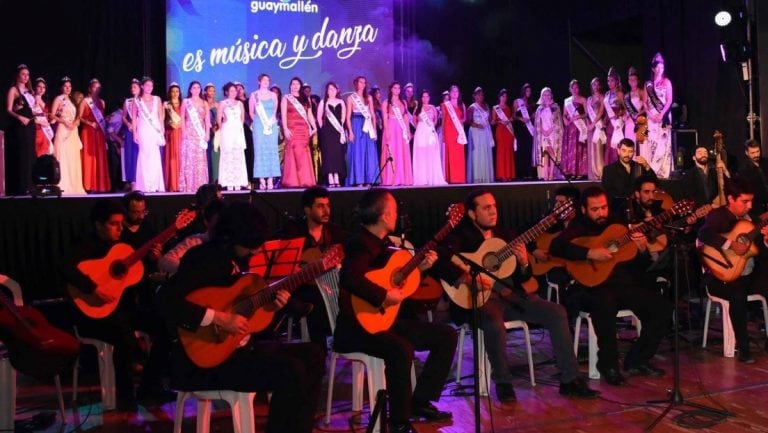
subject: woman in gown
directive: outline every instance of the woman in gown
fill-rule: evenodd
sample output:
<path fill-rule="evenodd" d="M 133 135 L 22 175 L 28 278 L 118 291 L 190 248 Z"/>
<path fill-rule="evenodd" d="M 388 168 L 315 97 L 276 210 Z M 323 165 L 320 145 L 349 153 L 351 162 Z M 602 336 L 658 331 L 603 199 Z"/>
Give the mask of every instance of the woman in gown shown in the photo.
<path fill-rule="evenodd" d="M 42 77 L 35 79 L 34 90 L 36 104 L 32 107 L 33 111 L 36 130 L 35 141 L 35 153 L 37 157 L 47 154 L 52 154 L 53 150 L 52 139 L 53 141 L 54 132 L 49 122 L 50 114 L 50 107 L 46 102 L 44 98 L 47 90 L 47 83 Z"/>
<path fill-rule="evenodd" d="M 659 52 L 652 58 L 651 69 L 654 79 L 645 83 L 645 90 L 647 95 L 648 125 L 648 141 L 650 158 L 646 158 L 654 172 L 661 178 L 668 178 L 670 174 L 672 161 L 671 146 L 671 114 L 670 110 L 673 100 L 673 88 L 671 82 L 665 75 L 664 60 Z"/>
<path fill-rule="evenodd" d="M 7 91 L 6 110 L 9 121 L 5 131 L 5 171 L 6 195 L 24 195 L 32 188 L 32 168 L 35 158 L 35 130 L 34 114 L 32 110 L 35 102 L 30 83 L 30 75 L 28 67 L 22 64 L 17 67 L 14 85 Z"/>
<path fill-rule="evenodd" d="M 338 97 L 338 87 L 334 82 L 328 82 L 325 87 L 325 96 L 318 105 L 317 122 L 319 129 L 319 143 L 322 159 L 321 173 L 327 177 L 328 187 L 340 187 L 340 178 L 344 178 L 346 167 L 345 155 L 346 151 L 346 135 L 344 122 L 346 118 L 346 107 L 343 100 Z"/>
<path fill-rule="evenodd" d="M 132 116 L 134 120 L 134 138 L 138 145 L 139 151 L 137 162 L 136 188 L 141 191 L 148 192 L 165 192 L 165 185 L 163 177 L 161 154 L 161 147 L 165 146 L 164 119 L 164 112 L 161 98 L 152 94 L 154 88 L 152 79 L 146 76 L 142 81 L 142 91 L 140 97 L 136 99 L 134 106 L 134 112 Z"/>
<path fill-rule="evenodd" d="M 515 100 L 513 104 L 514 117 L 513 126 L 514 134 L 517 142 L 516 157 L 516 172 L 518 179 L 534 179 L 538 176 L 534 167 L 536 163 L 533 157 L 533 144 L 535 131 L 533 123 L 533 115 L 535 108 L 532 96 L 532 88 L 530 84 L 526 83 L 521 88 L 520 97 Z"/>
<path fill-rule="evenodd" d="M 247 187 L 249 183 L 247 165 L 245 155 L 246 144 L 243 127 L 245 116 L 245 110 L 242 102 L 237 99 L 237 89 L 234 83 L 228 82 L 223 87 L 223 93 L 227 99 L 220 101 L 217 114 L 217 122 L 219 126 L 219 139 L 220 153 L 218 173 L 218 183 L 223 187 L 229 190 L 236 190 Z"/>
<path fill-rule="evenodd" d="M 465 146 L 468 140 L 464 128 L 466 109 L 464 104 L 460 99 L 460 94 L 458 86 L 452 85 L 449 90 L 449 100 L 441 105 L 444 118 L 443 123 L 443 133 L 445 144 L 445 151 L 444 164 L 446 181 L 449 183 L 466 183 L 466 167 Z"/>
<path fill-rule="evenodd" d="M 626 110 L 625 119 L 625 137 L 632 139 L 636 144 L 636 148 L 635 155 L 641 156 L 649 162 L 651 159 L 648 153 L 649 146 L 647 144 L 647 129 L 645 134 L 642 134 L 642 138 L 636 137 L 636 128 L 638 116 L 645 116 L 647 121 L 646 104 L 646 95 L 644 89 L 639 87 L 639 75 L 637 71 L 634 67 L 630 67 L 628 73 L 628 78 L 629 90 L 624 96 L 624 103 Z"/>
<path fill-rule="evenodd" d="M 401 97 L 401 87 L 398 82 L 390 83 L 387 101 L 382 102 L 382 112 L 383 136 L 380 166 L 384 168 L 381 175 L 381 185 L 413 185 L 413 173 L 411 164 L 410 139 L 410 130 L 407 109 L 404 101 Z"/>
<path fill-rule="evenodd" d="M 105 109 L 106 105 L 104 100 L 99 97 L 101 88 L 99 80 L 94 78 L 89 83 L 88 95 L 78 104 L 78 116 L 81 125 L 80 134 L 82 145 L 83 186 L 87 192 L 109 192 L 111 188 L 107 158 L 106 131 Z"/>
<path fill-rule="evenodd" d="M 508 92 L 506 89 L 501 89 L 498 96 L 499 100 L 499 104 L 494 106 L 491 112 L 491 125 L 495 126 L 496 155 L 495 174 L 497 180 L 504 182 L 512 181 L 515 177 L 515 156 L 514 152 L 515 138 L 512 123 L 513 113 L 512 108 L 509 103 Z"/>
<path fill-rule="evenodd" d="M 284 96 L 281 102 L 281 116 L 283 120 L 283 127 L 286 140 L 285 151 L 285 162 L 282 179 L 282 186 L 290 188 L 307 187 L 316 185 L 310 146 L 310 137 L 316 133 L 316 126 L 309 99 L 301 91 L 302 81 L 297 77 L 292 77 L 289 86 L 289 93 Z"/>
<path fill-rule="evenodd" d="M 605 130 L 607 142 L 604 155 L 604 164 L 608 165 L 618 160 L 618 153 L 619 142 L 624 136 L 624 98 L 619 75 L 612 66 L 608 72 L 607 80 L 608 90 L 603 98 L 603 103 L 605 110 Z"/>
<path fill-rule="evenodd" d="M 467 117 L 470 123 L 468 140 L 467 169 L 467 180 L 471 183 L 484 183 L 495 181 L 494 172 L 493 149 L 494 146 L 493 135 L 490 124 L 490 110 L 484 99 L 484 93 L 481 87 L 477 87 L 473 93 L 474 102 L 470 106 L 467 111 Z"/>
<path fill-rule="evenodd" d="M 250 116 L 253 120 L 252 125 L 252 131 L 254 151 L 254 164 L 253 171 L 254 177 L 259 179 L 259 190 L 274 189 L 273 178 L 281 176 L 280 163 L 278 149 L 279 126 L 277 120 L 278 99 L 276 94 L 270 90 L 270 77 L 266 74 L 261 74 L 258 78 L 259 89 L 251 94 L 249 100 L 249 108 Z"/>
<path fill-rule="evenodd" d="M 166 122 L 165 127 L 165 135 L 166 145 L 164 148 L 164 154 L 163 163 L 166 192 L 179 192 L 179 184 L 181 161 L 182 132 L 183 124 L 181 117 L 182 103 L 180 87 L 175 81 L 169 85 L 167 97 L 169 99 L 164 103 L 165 117 Z"/>
<path fill-rule="evenodd" d="M 353 82 L 354 92 L 347 98 L 346 107 L 346 124 L 348 135 L 347 160 L 348 169 L 347 186 L 369 185 L 375 181 L 379 170 L 379 165 L 376 140 L 379 135 L 377 131 L 378 124 L 375 114 L 372 97 L 367 93 L 367 82 L 365 77 L 357 76 Z"/>
<path fill-rule="evenodd" d="M 553 95 L 550 88 L 546 87 L 541 90 L 540 98 L 537 103 L 539 106 L 536 111 L 535 116 L 535 133 L 534 145 L 535 157 L 539 162 L 537 165 L 539 178 L 548 181 L 563 177 L 560 173 L 556 171 L 555 162 L 561 162 L 562 138 L 563 134 L 562 115 L 558 106 L 554 101 Z"/>
<path fill-rule="evenodd" d="M 182 124 L 181 165 L 179 184 L 179 188 L 181 192 L 195 193 L 200 186 L 208 183 L 208 170 L 207 151 L 211 125 L 209 115 L 209 104 L 201 98 L 202 87 L 198 81 L 193 81 L 189 84 L 187 97 L 182 101 L 181 120 Z"/>
<path fill-rule="evenodd" d="M 430 104 L 430 93 L 426 90 L 422 90 L 414 113 L 414 117 L 417 124 L 413 140 L 413 185 L 446 185 L 441 162 L 440 142 L 436 129 L 438 114 L 436 107 Z"/>
<path fill-rule="evenodd" d="M 586 178 L 588 170 L 587 157 L 587 146 L 588 132 L 586 108 L 587 102 L 585 98 L 580 94 L 580 87 L 578 81 L 574 79 L 569 83 L 570 96 L 564 100 L 563 116 L 565 129 L 563 138 L 561 166 L 566 176 L 572 178 Z"/>
<path fill-rule="evenodd" d="M 208 83 L 204 88 L 204 98 L 208 105 L 209 109 L 208 117 L 210 118 L 211 128 L 208 143 L 207 155 L 208 159 L 209 182 L 218 182 L 218 170 L 220 157 L 219 140 L 220 135 L 218 133 L 219 126 L 217 122 L 218 116 L 218 103 L 216 100 L 216 88 L 212 83 Z"/>
<path fill-rule="evenodd" d="M 71 97 L 72 88 L 71 80 L 66 76 L 62 80 L 61 90 L 62 94 L 55 98 L 52 107 L 53 117 L 57 124 L 56 132 L 54 138 L 54 154 L 60 165 L 60 180 L 59 185 L 64 195 L 86 194 L 83 184 L 81 154 L 83 146 L 77 131 L 79 121 L 77 117 L 77 111 Z"/>
<path fill-rule="evenodd" d="M 138 145 L 135 141 L 134 134 L 134 118 L 133 116 L 136 111 L 136 101 L 140 94 L 141 90 L 141 82 L 137 79 L 132 79 L 130 86 L 131 97 L 124 100 L 123 113 L 124 134 L 122 150 L 122 166 L 123 180 L 131 190 L 135 189 L 136 173 L 138 154 Z"/>
<path fill-rule="evenodd" d="M 606 144 L 606 137 L 604 123 L 604 118 L 603 95 L 601 91 L 601 84 L 598 77 L 594 77 L 590 82 L 591 94 L 587 100 L 588 136 L 587 156 L 588 160 L 588 178 L 591 180 L 600 180 L 602 176 L 602 172 L 604 165 L 604 148 Z"/>

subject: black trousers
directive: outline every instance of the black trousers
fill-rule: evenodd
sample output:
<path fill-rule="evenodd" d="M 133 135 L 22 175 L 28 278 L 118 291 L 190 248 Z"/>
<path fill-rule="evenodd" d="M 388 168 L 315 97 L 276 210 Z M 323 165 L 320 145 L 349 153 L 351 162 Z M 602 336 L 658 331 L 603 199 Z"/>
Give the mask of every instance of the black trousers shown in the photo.
<path fill-rule="evenodd" d="M 245 392 L 272 391 L 266 433 L 311 433 L 314 425 L 314 417 L 318 404 L 323 377 L 325 376 L 325 352 L 316 343 L 303 343 L 287 344 L 261 341 L 252 343 L 234 352 L 230 358 L 218 367 L 203 369 L 194 366 L 184 353 L 180 346 L 175 345 L 173 358 L 172 381 L 174 388 L 181 390 L 209 390 L 224 389 Z"/>
<path fill-rule="evenodd" d="M 439 400 L 447 376 L 448 376 L 457 345 L 457 333 L 451 326 L 424 322 L 408 319 L 398 319 L 390 330 L 374 334 L 348 334 L 336 332 L 334 344 L 337 351 L 344 352 L 362 352 L 383 359 L 385 364 L 385 375 L 390 404 L 390 418 L 393 423 L 404 423 L 410 418 L 412 406 Z M 430 351 L 412 394 L 411 389 L 410 374 L 415 351 Z"/>
<path fill-rule="evenodd" d="M 704 280 L 711 295 L 724 299 L 729 301 L 729 314 L 736 339 L 736 347 L 742 355 L 750 353 L 747 318 L 748 305 L 747 298 L 749 294 L 762 294 L 768 297 L 768 292 L 765 285 L 768 281 L 764 273 L 757 274 L 755 273 L 741 277 L 730 283 L 726 283 L 718 280 L 708 273 L 704 275 Z"/>
<path fill-rule="evenodd" d="M 641 322 L 642 330 L 640 337 L 633 345 L 624 360 L 624 367 L 629 368 L 648 362 L 656 352 L 661 341 L 669 327 L 673 308 L 672 304 L 666 297 L 662 296 L 652 287 L 645 286 L 639 282 L 626 279 L 619 281 L 611 281 L 593 288 L 581 288 L 581 309 L 590 312 L 598 344 L 598 369 L 605 370 L 613 368 L 618 370 L 618 345 L 616 337 L 616 313 L 622 309 L 631 309 Z"/>

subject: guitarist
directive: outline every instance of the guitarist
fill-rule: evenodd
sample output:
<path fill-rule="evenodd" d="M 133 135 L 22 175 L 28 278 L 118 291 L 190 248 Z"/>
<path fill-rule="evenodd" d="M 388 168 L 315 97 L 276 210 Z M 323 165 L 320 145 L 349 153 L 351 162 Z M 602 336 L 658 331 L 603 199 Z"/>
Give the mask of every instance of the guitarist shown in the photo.
<path fill-rule="evenodd" d="M 625 384 L 626 380 L 619 370 L 616 330 L 616 315 L 619 309 L 631 309 L 642 322 L 642 334 L 626 356 L 624 362 L 624 370 L 627 374 L 660 377 L 666 373 L 649 363 L 667 329 L 672 312 L 672 305 L 667 299 L 642 283 L 642 272 L 650 265 L 650 256 L 647 252 L 647 238 L 639 232 L 632 235 L 632 241 L 637 245 L 638 253 L 634 260 L 617 265 L 612 274 L 604 283 L 592 288 L 582 287 L 577 283 L 572 287 L 580 292 L 580 309 L 591 313 L 599 348 L 597 367 L 607 384 L 618 386 Z M 574 221 L 552 242 L 551 254 L 569 260 L 609 261 L 613 254 L 606 248 L 587 248 L 571 243 L 573 239 L 588 236 L 599 236 L 611 222 L 618 222 L 613 218 L 609 219 L 609 206 L 607 193 L 601 187 L 589 187 L 583 191 L 581 199 L 582 215 Z"/>
<path fill-rule="evenodd" d="M 391 254 L 392 244 L 387 236 L 394 231 L 398 216 L 397 201 L 387 189 L 374 188 L 365 192 L 358 205 L 357 210 L 362 227 L 359 233 L 349 238 L 344 246 L 345 254 L 340 274 L 339 312 L 334 338 L 335 350 L 341 352 L 362 352 L 384 360 L 387 389 L 389 396 L 391 431 L 399 433 L 413 431 L 409 421 L 411 415 L 420 416 L 432 421 L 451 419 L 452 413 L 438 410 L 431 402 L 439 399 L 456 350 L 457 338 L 455 330 L 448 325 L 420 322 L 413 311 L 402 307 L 393 326 L 389 330 L 370 335 L 357 321 L 352 305 L 351 295 L 356 295 L 374 306 L 388 307 L 405 301 L 400 290 L 387 290 L 370 280 L 365 275 L 368 271 L 385 266 Z M 430 352 L 412 393 L 410 374 L 415 350 L 426 350 Z M 431 267 L 438 255 L 433 251 L 428 253 L 418 269 L 423 270 Z"/>
<path fill-rule="evenodd" d="M 137 329 L 137 307 L 134 296 L 123 296 L 115 312 L 102 319 L 91 319 L 74 307 L 75 322 L 81 336 L 95 338 L 106 342 L 114 346 L 114 359 L 116 387 L 117 409 L 121 411 L 135 411 L 137 406 L 133 386 L 134 363 L 139 362 L 136 356 L 138 352 L 136 339 L 134 333 Z M 91 210 L 90 217 L 94 230 L 75 245 L 63 270 L 66 281 L 86 293 L 94 293 L 96 286 L 92 280 L 78 270 L 77 265 L 84 260 L 101 258 L 106 256 L 112 246 L 119 242 L 124 226 L 125 210 L 119 201 L 101 199 L 96 202 Z M 105 297 L 104 301 L 112 301 Z"/>
<path fill-rule="evenodd" d="M 514 402 L 516 398 L 511 382 L 513 378 L 506 355 L 506 336 L 505 321 L 518 320 L 541 324 L 549 331 L 558 369 L 561 374 L 560 394 L 584 398 L 595 397 L 598 393 L 590 389 L 584 380 L 579 377 L 577 361 L 572 348 L 573 336 L 569 328 L 565 310 L 562 306 L 544 300 L 533 293 L 524 298 L 507 288 L 495 287 L 488 301 L 479 309 L 480 321 L 478 325 L 484 332 L 485 346 L 492 369 L 491 377 L 495 381 L 497 398 L 502 402 Z M 487 238 L 498 237 L 510 242 L 515 236 L 497 226 L 498 216 L 495 197 L 488 190 L 478 189 L 469 193 L 465 200 L 465 217 L 443 243 L 444 248 L 440 248 L 440 259 L 432 271 L 435 276 L 445 281 L 471 283 L 471 277 L 466 271 L 451 262 L 451 256 L 456 252 L 476 251 Z M 531 276 L 525 245 L 521 244 L 514 250 L 518 265 L 508 281 L 518 287 Z M 469 311 L 451 304 L 450 315 L 455 323 L 467 323 L 470 318 Z M 483 287 L 493 287 L 493 282 L 481 276 Z"/>
<path fill-rule="evenodd" d="M 332 245 L 344 243 L 348 234 L 342 227 L 330 221 L 331 215 L 331 205 L 329 192 L 326 188 L 318 186 L 305 189 L 300 198 L 304 216 L 297 219 L 289 219 L 279 234 L 279 239 L 293 239 L 302 236 L 305 240 L 303 250 L 317 249 L 321 252 L 325 252 Z M 298 288 L 293 294 L 286 308 L 286 312 L 296 317 L 306 316 L 311 341 L 319 343 L 325 347 L 326 343 L 326 337 L 331 334 L 324 302 L 317 288 L 311 283 Z"/>
<path fill-rule="evenodd" d="M 739 361 L 748 364 L 756 363 L 750 349 L 747 327 L 747 298 L 749 294 L 759 293 L 767 297 L 766 286 L 768 279 L 765 256 L 768 243 L 768 225 L 761 230 L 762 240 L 756 241 L 760 252 L 758 256 L 749 258 L 740 277 L 729 283 L 718 280 L 709 269 L 705 270 L 704 280 L 710 293 L 731 302 L 729 312 L 735 335 Z M 730 242 L 721 234 L 729 232 L 739 220 L 751 220 L 750 213 L 755 195 L 753 186 L 744 178 L 734 177 L 725 181 L 727 205 L 713 210 L 707 216 L 698 234 L 698 242 L 723 250 L 730 250 L 739 255 L 744 255 L 749 249 L 750 245 L 738 241 Z"/>
<path fill-rule="evenodd" d="M 237 314 L 205 308 L 184 299 L 188 294 L 202 287 L 228 287 L 239 279 L 242 269 L 247 269 L 249 256 L 262 244 L 267 228 L 266 220 L 254 206 L 237 200 L 221 210 L 209 241 L 190 249 L 182 259 L 178 270 L 163 297 L 169 326 L 174 335 L 171 363 L 171 377 L 173 388 L 181 390 L 208 390 L 227 389 L 245 392 L 273 390 L 266 430 L 271 433 L 284 432 L 311 433 L 325 367 L 323 352 L 315 343 L 283 344 L 246 337 L 246 343 L 221 364 L 212 368 L 199 368 L 191 361 L 175 335 L 177 326 L 192 331 L 205 326 L 217 326 L 222 333 L 236 334 L 247 329 L 247 319 Z M 290 295 L 285 290 L 277 292 L 275 303 L 268 308 L 280 309 L 285 305 Z"/>

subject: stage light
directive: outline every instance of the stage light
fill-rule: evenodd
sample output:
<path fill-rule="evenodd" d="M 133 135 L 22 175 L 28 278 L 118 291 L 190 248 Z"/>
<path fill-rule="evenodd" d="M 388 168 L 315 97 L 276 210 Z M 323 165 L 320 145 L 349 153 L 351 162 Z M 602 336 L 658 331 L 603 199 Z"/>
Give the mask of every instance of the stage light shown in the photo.
<path fill-rule="evenodd" d="M 722 11 L 721 11 L 716 14 L 714 19 L 716 24 L 721 27 L 724 27 L 730 24 L 732 20 L 732 16 L 731 16 L 730 12 L 724 10 Z"/>

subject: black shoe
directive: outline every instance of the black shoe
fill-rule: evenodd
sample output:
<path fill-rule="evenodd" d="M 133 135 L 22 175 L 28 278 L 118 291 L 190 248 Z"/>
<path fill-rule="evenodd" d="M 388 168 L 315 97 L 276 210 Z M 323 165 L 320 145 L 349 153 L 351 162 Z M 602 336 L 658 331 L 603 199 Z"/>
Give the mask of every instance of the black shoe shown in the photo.
<path fill-rule="evenodd" d="M 426 404 L 415 404 L 412 410 L 412 415 L 416 417 L 420 417 L 425 419 L 428 421 L 441 421 L 448 420 L 452 419 L 452 413 L 448 411 L 441 411 L 431 403 L 427 402 Z"/>
<path fill-rule="evenodd" d="M 567 383 L 561 383 L 559 389 L 559 393 L 564 396 L 567 396 L 587 399 L 596 397 L 600 394 L 599 391 L 592 390 L 583 379 L 579 377 Z"/>
<path fill-rule="evenodd" d="M 514 389 L 511 384 L 507 383 L 496 383 L 496 392 L 497 398 L 500 402 L 504 403 L 511 402 L 516 402 L 516 397 Z"/>
<path fill-rule="evenodd" d="M 625 366 L 624 370 L 627 375 L 632 376 L 660 377 L 662 377 L 665 375 L 665 371 L 663 369 L 656 367 L 649 363 L 644 363 L 629 367 Z"/>
<path fill-rule="evenodd" d="M 739 362 L 746 364 L 752 364 L 756 363 L 756 359 L 754 357 L 750 352 L 746 351 L 739 351 L 737 358 Z"/>
<path fill-rule="evenodd" d="M 617 368 L 611 368 L 604 370 L 599 370 L 599 371 L 604 379 L 609 385 L 616 386 L 621 386 L 626 384 L 626 380 L 620 373 Z"/>
<path fill-rule="evenodd" d="M 394 433 L 416 433 L 411 424 L 407 422 L 405 423 L 399 424 L 401 423 L 396 424 L 392 424 L 391 428 L 391 432 Z"/>

